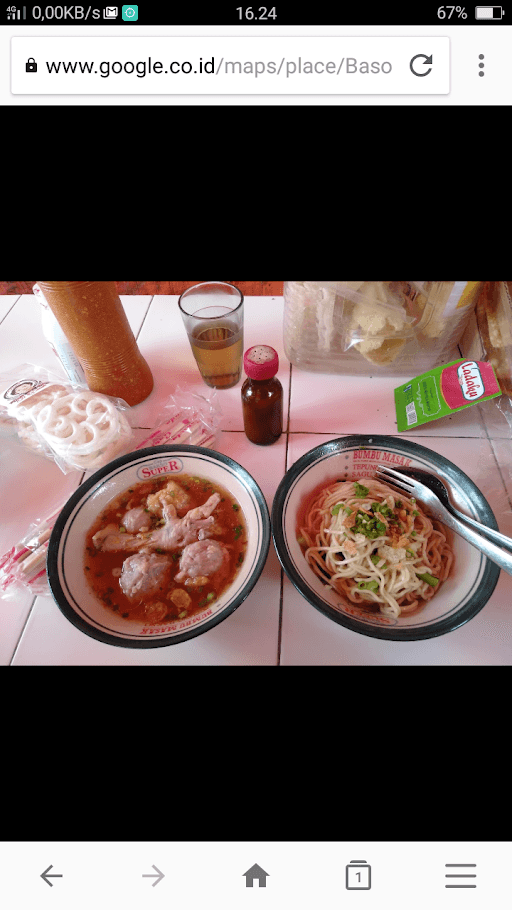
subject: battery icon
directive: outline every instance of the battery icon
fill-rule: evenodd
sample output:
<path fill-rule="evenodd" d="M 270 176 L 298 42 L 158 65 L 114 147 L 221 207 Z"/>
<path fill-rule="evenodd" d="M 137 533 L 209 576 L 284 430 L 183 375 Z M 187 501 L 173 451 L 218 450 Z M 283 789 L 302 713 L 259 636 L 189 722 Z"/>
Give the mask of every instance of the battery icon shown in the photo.
<path fill-rule="evenodd" d="M 504 9 L 500 6 L 493 6 L 489 7 L 475 7 L 475 18 L 478 20 L 501 20 L 504 15 Z"/>

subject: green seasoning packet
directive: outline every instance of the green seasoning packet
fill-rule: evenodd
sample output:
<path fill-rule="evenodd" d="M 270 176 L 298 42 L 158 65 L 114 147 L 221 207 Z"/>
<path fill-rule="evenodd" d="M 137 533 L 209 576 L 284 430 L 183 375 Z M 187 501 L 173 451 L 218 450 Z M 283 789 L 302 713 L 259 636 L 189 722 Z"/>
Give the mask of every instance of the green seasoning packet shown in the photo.
<path fill-rule="evenodd" d="M 402 432 L 468 407 L 476 403 L 499 396 L 501 392 L 492 365 L 488 363 L 468 360 L 459 360 L 433 369 L 394 390 L 398 432 Z"/>

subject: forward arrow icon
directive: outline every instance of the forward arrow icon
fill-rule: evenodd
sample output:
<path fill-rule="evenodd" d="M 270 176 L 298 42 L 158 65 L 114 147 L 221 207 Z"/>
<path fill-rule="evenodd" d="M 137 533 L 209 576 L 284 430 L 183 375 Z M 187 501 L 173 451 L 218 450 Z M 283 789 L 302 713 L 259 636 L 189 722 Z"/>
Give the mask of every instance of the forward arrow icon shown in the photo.
<path fill-rule="evenodd" d="M 154 864 L 152 867 L 155 870 L 156 874 L 143 874 L 142 877 L 152 877 L 156 879 L 153 883 L 152 886 L 154 887 L 163 879 L 164 875 Z"/>

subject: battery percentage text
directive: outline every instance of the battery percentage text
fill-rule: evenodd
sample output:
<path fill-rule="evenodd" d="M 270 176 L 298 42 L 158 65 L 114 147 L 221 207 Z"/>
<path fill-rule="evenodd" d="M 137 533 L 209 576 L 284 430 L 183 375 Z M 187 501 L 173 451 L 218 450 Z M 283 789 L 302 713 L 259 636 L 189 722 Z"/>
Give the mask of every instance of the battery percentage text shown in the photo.
<path fill-rule="evenodd" d="M 467 19 L 467 14 L 465 8 L 460 6 L 442 6 L 438 8 L 437 15 L 438 19 L 451 19 L 455 12 L 455 18 L 463 19 Z"/>

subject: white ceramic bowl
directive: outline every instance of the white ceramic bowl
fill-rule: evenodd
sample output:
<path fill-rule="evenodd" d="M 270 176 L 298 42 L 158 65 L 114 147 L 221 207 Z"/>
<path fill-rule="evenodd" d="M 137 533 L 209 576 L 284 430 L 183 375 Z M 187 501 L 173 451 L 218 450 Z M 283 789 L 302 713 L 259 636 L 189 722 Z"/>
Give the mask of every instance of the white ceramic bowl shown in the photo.
<path fill-rule="evenodd" d="M 287 575 L 306 600 L 331 619 L 353 631 L 373 637 L 401 641 L 409 641 L 434 637 L 454 630 L 475 616 L 489 600 L 498 580 L 500 569 L 458 535 L 452 534 L 455 561 L 449 577 L 429 603 L 417 614 L 395 618 L 366 612 L 355 604 L 343 601 L 339 594 L 325 586 L 307 563 L 297 540 L 297 524 L 300 507 L 320 484 L 327 485 L 337 479 L 354 480 L 372 476 L 378 463 L 400 470 L 400 466 L 418 467 L 437 474 L 447 483 L 456 506 L 471 517 L 497 530 L 498 526 L 489 504 L 476 486 L 461 469 L 435 452 L 399 437 L 357 435 L 339 438 L 313 449 L 298 460 L 283 478 L 275 496 L 272 513 L 272 529 L 277 554 Z"/>
<path fill-rule="evenodd" d="M 59 515 L 50 538 L 47 562 L 48 580 L 54 599 L 65 616 L 84 633 L 107 644 L 135 648 L 151 648 L 179 643 L 206 632 L 230 615 L 246 598 L 256 583 L 265 564 L 270 542 L 270 520 L 267 506 L 261 490 L 249 473 L 233 459 L 208 449 L 184 445 L 147 448 L 122 456 L 98 471 L 83 483 L 70 498 Z M 248 544 L 244 561 L 231 585 L 210 605 L 192 617 L 155 626 L 124 619 L 113 612 L 96 597 L 90 588 L 84 573 L 84 557 L 86 534 L 99 514 L 114 497 L 134 484 L 153 476 L 166 476 L 179 478 L 181 473 L 203 476 L 227 489 L 237 500 L 243 512 L 247 527 Z"/>

